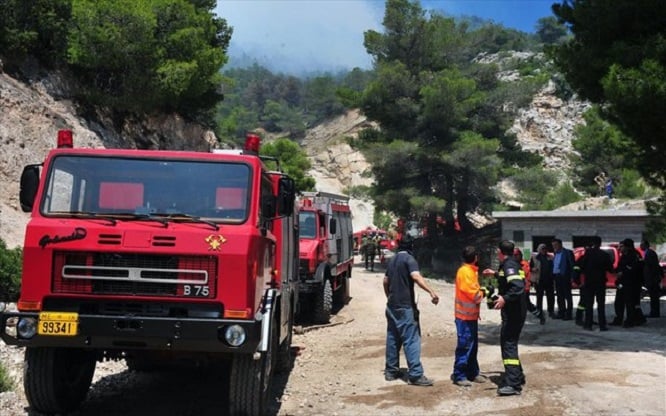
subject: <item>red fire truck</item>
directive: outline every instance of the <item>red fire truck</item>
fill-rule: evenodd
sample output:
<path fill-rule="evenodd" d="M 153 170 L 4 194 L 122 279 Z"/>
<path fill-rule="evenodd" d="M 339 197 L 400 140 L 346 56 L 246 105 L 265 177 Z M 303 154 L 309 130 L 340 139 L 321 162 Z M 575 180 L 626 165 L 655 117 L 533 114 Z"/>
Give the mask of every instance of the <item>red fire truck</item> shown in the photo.
<path fill-rule="evenodd" d="M 300 293 L 300 315 L 317 323 L 325 323 L 329 321 L 333 303 L 344 304 L 349 300 L 349 285 L 353 264 L 353 232 L 349 197 L 323 192 L 305 192 L 300 200 L 299 217 L 300 275 L 299 289 Z"/>
<path fill-rule="evenodd" d="M 243 151 L 206 152 L 73 148 L 71 131 L 60 131 L 57 148 L 49 153 L 43 164 L 26 166 L 21 178 L 20 202 L 24 210 L 32 213 L 26 229 L 21 292 L 17 312 L 0 313 L 0 336 L 8 344 L 26 347 L 24 389 L 31 409 L 45 413 L 67 413 L 80 406 L 90 387 L 96 361 L 104 359 L 126 359 L 131 369 L 179 361 L 205 366 L 222 360 L 229 363 L 229 408 L 220 410 L 220 414 L 264 415 L 272 373 L 277 366 L 291 364 L 289 355 L 294 312 L 298 296 L 298 248 L 294 181 L 282 173 L 268 170 L 259 156 L 259 136 L 250 134 Z"/>

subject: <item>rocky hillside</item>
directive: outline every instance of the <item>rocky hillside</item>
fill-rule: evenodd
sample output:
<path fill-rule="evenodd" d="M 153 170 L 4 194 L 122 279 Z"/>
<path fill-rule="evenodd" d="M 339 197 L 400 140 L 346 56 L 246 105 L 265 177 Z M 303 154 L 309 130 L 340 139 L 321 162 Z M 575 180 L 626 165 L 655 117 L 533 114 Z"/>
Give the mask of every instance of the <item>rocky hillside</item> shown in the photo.
<path fill-rule="evenodd" d="M 40 163 L 55 145 L 57 129 L 73 129 L 75 145 L 79 147 L 98 148 L 110 147 L 119 148 L 136 148 L 208 150 L 216 141 L 213 133 L 194 124 L 188 123 L 176 116 L 163 116 L 143 121 L 125 120 L 120 129 L 113 128 L 115 122 L 98 113 L 95 120 L 84 120 L 77 115 L 73 103 L 64 97 L 66 88 L 56 76 L 29 83 L 20 82 L 2 72 L 0 67 L 0 235 L 10 249 L 23 244 L 23 231 L 29 215 L 22 212 L 18 200 L 19 180 L 23 167 L 28 164 Z"/>
<path fill-rule="evenodd" d="M 46 154 L 54 146 L 56 130 L 66 128 L 74 130 L 75 146 L 98 148 L 104 147 L 207 150 L 215 141 L 214 134 L 196 125 L 186 123 L 178 117 L 161 117 L 142 122 L 124 120 L 118 132 L 113 126 L 118 124 L 100 114 L 95 121 L 81 119 L 76 113 L 73 105 L 65 96 L 66 87 L 56 76 L 29 83 L 22 83 L 0 72 L 0 197 L 0 234 L 10 248 L 21 245 L 23 240 L 23 230 L 29 216 L 20 211 L 18 200 L 18 182 L 23 165 L 41 162 Z M 309 130 L 301 143 L 312 161 L 311 175 L 317 180 L 317 190 L 343 194 L 351 186 L 371 185 L 372 179 L 363 174 L 370 168 L 363 156 L 348 145 L 346 140 L 371 124 L 359 111 L 355 110 Z M 537 94 L 529 106 L 521 111 L 512 128 L 524 148 L 544 156 L 545 166 L 555 172 L 566 172 L 570 166 L 566 155 L 571 152 L 571 141 L 574 127 L 582 121 L 582 114 L 588 105 L 576 100 L 564 101 L 554 95 L 554 86 L 549 85 Z M 372 225 L 374 207 L 371 201 L 354 201 L 352 205 L 354 216 L 354 228 L 358 230 Z M 502 77 L 511 78 L 514 74 L 506 73 Z M 505 199 L 511 199 L 509 188 Z"/>

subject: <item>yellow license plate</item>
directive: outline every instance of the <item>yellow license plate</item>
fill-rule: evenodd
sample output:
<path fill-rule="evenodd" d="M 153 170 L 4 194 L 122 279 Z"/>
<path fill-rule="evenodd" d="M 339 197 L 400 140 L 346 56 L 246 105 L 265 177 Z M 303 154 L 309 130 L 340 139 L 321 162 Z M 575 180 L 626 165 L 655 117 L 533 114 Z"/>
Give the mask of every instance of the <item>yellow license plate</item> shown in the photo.
<path fill-rule="evenodd" d="M 42 335 L 57 336 L 75 336 L 78 332 L 78 313 L 66 312 L 40 312 L 38 326 L 38 334 Z"/>

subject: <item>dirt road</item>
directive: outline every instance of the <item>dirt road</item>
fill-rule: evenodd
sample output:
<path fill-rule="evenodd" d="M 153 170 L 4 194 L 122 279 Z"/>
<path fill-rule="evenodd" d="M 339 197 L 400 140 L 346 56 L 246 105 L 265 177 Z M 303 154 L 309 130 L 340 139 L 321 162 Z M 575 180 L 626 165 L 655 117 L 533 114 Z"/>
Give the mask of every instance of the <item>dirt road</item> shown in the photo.
<path fill-rule="evenodd" d="M 499 347 L 499 311 L 481 310 L 479 359 L 482 372 L 490 377 L 490 382 L 467 388 L 455 386 L 449 380 L 456 340 L 453 318 L 453 285 L 442 281 L 431 281 L 442 299 L 439 305 L 421 304 L 423 332 L 423 363 L 427 376 L 435 380 L 434 387 L 414 387 L 400 381 L 386 382 L 383 376 L 385 332 L 384 299 L 381 281 L 384 271 L 368 272 L 359 264 L 355 267 L 351 285 L 352 300 L 331 319 L 335 325 L 317 329 L 304 327 L 306 333 L 294 335 L 293 346 L 298 353 L 291 372 L 278 377 L 274 386 L 270 416 L 361 415 L 403 416 L 478 415 L 666 415 L 666 318 L 651 319 L 646 326 L 630 329 L 612 329 L 607 332 L 585 332 L 571 321 L 549 320 L 542 326 L 529 315 L 520 343 L 520 354 L 528 382 L 522 396 L 496 397 L 496 388 L 503 370 Z M 78 415 L 221 415 L 219 410 L 223 403 L 224 377 L 211 372 L 159 373 L 146 374 L 129 372 L 122 362 L 99 363 L 92 388 Z M 29 414 L 21 386 L 21 351 L 0 345 L 0 356 L 17 383 L 16 391 L 0 394 L 0 415 L 12 416 Z M 607 301 L 607 315 L 612 318 L 612 296 Z M 662 301 L 662 310 L 666 310 L 666 302 Z"/>

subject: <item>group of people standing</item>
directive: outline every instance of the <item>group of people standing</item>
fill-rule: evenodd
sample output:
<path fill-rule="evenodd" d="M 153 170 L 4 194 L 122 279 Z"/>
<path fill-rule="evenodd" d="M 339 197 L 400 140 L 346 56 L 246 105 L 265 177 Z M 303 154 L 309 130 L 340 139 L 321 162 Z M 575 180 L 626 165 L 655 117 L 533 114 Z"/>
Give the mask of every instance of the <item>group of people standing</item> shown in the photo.
<path fill-rule="evenodd" d="M 617 283 L 615 304 L 616 316 L 611 325 L 618 324 L 626 327 L 640 324 L 645 321 L 640 308 L 640 288 L 644 282 L 651 291 L 651 316 L 659 317 L 659 300 L 662 272 L 656 254 L 645 239 L 641 242 L 642 256 L 635 248 L 631 239 L 624 239 L 620 245 L 621 255 L 618 267 L 614 271 L 611 256 L 601 248 L 601 237 L 593 237 L 592 243 L 578 260 L 574 259 L 573 252 L 563 247 L 561 239 L 552 239 L 553 253 L 549 253 L 545 244 L 540 244 L 529 262 L 522 259 L 522 254 L 510 240 L 504 240 L 499 244 L 500 262 L 498 271 L 486 269 L 483 274 L 492 273 L 496 280 L 499 294 L 489 299 L 496 288 L 479 285 L 478 252 L 474 246 L 465 247 L 462 252 L 463 263 L 456 273 L 454 310 L 457 335 L 457 343 L 451 380 L 458 386 L 470 386 L 474 383 L 482 383 L 487 380 L 480 372 L 477 356 L 478 350 L 478 322 L 481 304 L 485 298 L 489 307 L 501 311 L 500 347 L 505 372 L 497 390 L 499 396 L 519 395 L 526 382 L 518 353 L 518 342 L 529 309 L 544 323 L 543 298 L 545 294 L 548 315 L 554 319 L 573 320 L 572 280 L 577 282 L 580 289 L 580 299 L 575 320 L 587 330 L 592 330 L 594 301 L 597 302 L 599 330 L 607 330 L 605 314 L 606 272 L 617 272 Z M 389 381 L 401 378 L 399 363 L 400 348 L 404 347 L 408 368 L 407 381 L 412 385 L 429 386 L 434 383 L 425 376 L 420 359 L 421 346 L 419 321 L 414 290 L 415 283 L 430 295 L 432 303 L 436 305 L 439 301 L 438 295 L 427 284 L 421 275 L 416 261 L 411 254 L 411 243 L 401 240 L 398 253 L 389 262 L 383 283 L 387 301 L 386 313 L 387 327 L 385 379 Z M 534 306 L 529 299 L 529 284 L 535 285 L 537 298 Z"/>
<path fill-rule="evenodd" d="M 539 244 L 536 255 L 531 258 L 532 282 L 536 287 L 536 306 L 537 314 L 542 313 L 543 297 L 546 297 L 548 315 L 554 319 L 573 320 L 572 280 L 580 289 L 579 303 L 576 308 L 575 322 L 587 330 L 593 330 L 593 313 L 595 302 L 597 306 L 597 322 L 601 331 L 608 330 L 605 308 L 605 304 L 608 273 L 616 272 L 615 317 L 610 324 L 627 327 L 645 324 L 646 320 L 640 307 L 641 290 L 643 286 L 648 287 L 651 295 L 650 317 L 660 317 L 659 305 L 660 287 L 662 272 L 656 252 L 651 248 L 647 239 L 641 242 L 640 251 L 635 248 L 633 239 L 626 239 L 620 242 L 619 249 L 620 255 L 618 265 L 615 269 L 610 254 L 601 248 L 601 237 L 595 236 L 582 255 L 576 261 L 572 251 L 563 247 L 560 239 L 552 240 L 553 253 L 549 253 L 545 244 Z M 555 313 L 555 303 L 557 303 L 557 313 Z"/>
<path fill-rule="evenodd" d="M 381 257 L 381 251 L 380 240 L 379 236 L 375 233 L 369 233 L 362 236 L 361 244 L 359 250 L 359 252 L 362 256 L 366 270 L 374 271 L 374 264 L 375 256 L 379 253 Z"/>
<path fill-rule="evenodd" d="M 560 239 L 553 239 L 552 243 L 553 253 L 549 253 L 545 244 L 539 244 L 536 253 L 530 260 L 530 268 L 531 272 L 530 279 L 531 284 L 535 286 L 536 298 L 536 314 L 543 318 L 543 299 L 545 294 L 548 317 L 554 319 L 573 320 L 573 299 L 571 287 L 571 283 L 574 272 L 576 266 L 572 250 L 564 248 Z M 557 314 L 554 310 L 557 302 Z M 546 320 L 542 318 L 542 322 Z"/>
<path fill-rule="evenodd" d="M 410 252 L 411 244 L 407 241 L 400 241 L 398 253 L 389 261 L 383 283 L 387 301 L 386 313 L 387 323 L 386 356 L 384 375 L 387 381 L 402 379 L 399 364 L 399 351 L 404 347 L 408 368 L 407 380 L 409 384 L 420 386 L 431 386 L 434 382 L 425 376 L 420 359 L 421 344 L 418 311 L 415 301 L 414 285 L 418 285 L 430 295 L 433 304 L 439 304 L 439 298 L 435 291 L 429 287 L 421 275 L 416 261 Z M 491 307 L 501 311 L 502 320 L 500 340 L 505 376 L 497 391 L 499 395 L 519 395 L 526 380 L 518 356 L 518 341 L 525 319 L 527 308 L 527 293 L 525 289 L 525 278 L 520 265 L 514 257 L 514 242 L 504 241 L 499 246 L 503 258 L 496 274 L 499 295 L 493 298 Z M 494 292 L 494 288 L 480 286 L 478 278 L 478 265 L 479 253 L 475 247 L 469 246 L 463 249 L 462 256 L 464 262 L 456 274 L 455 317 L 457 333 L 457 344 L 453 372 L 450 379 L 459 386 L 469 386 L 473 383 L 483 383 L 487 380 L 480 372 L 477 358 L 478 346 L 478 322 L 481 302 Z"/>

